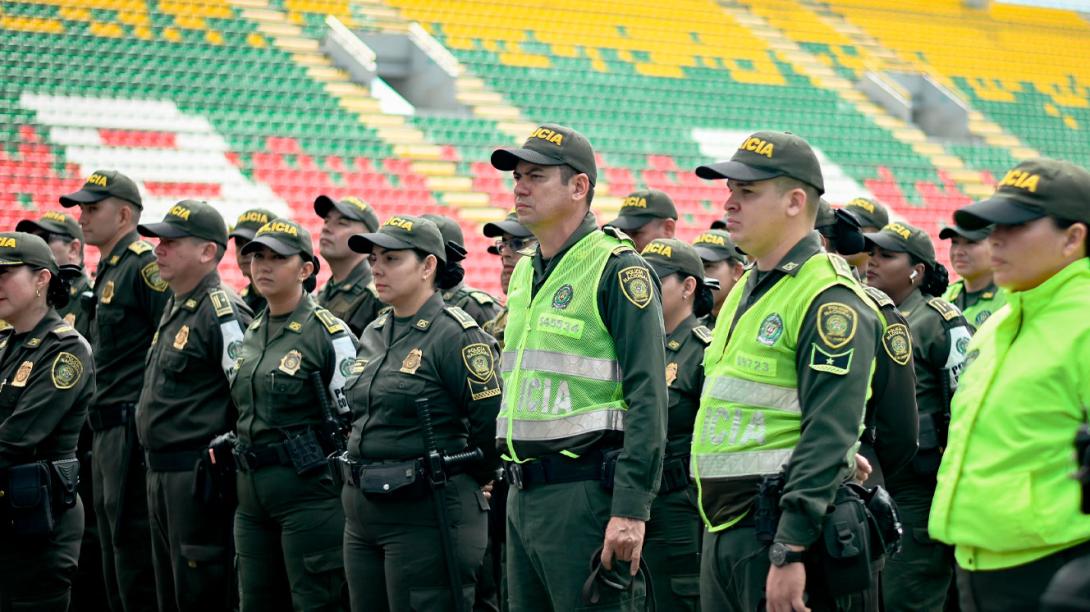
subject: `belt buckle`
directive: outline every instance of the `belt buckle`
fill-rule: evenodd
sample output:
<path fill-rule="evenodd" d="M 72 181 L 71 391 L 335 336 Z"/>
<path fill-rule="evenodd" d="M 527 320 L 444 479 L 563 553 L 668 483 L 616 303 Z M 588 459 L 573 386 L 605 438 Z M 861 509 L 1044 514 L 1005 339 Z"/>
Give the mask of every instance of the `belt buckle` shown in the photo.
<path fill-rule="evenodd" d="M 522 475 L 522 466 L 516 463 L 512 462 L 505 466 L 505 472 L 510 485 L 520 490 L 524 489 L 524 485 Z"/>

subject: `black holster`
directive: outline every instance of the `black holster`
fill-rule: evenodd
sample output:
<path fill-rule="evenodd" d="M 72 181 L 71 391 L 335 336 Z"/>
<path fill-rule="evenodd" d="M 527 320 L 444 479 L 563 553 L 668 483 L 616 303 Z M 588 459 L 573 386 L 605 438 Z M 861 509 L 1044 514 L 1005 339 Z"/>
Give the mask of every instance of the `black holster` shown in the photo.
<path fill-rule="evenodd" d="M 836 597 L 864 591 L 872 587 L 872 577 L 871 522 L 866 504 L 859 493 L 859 488 L 853 485 L 842 485 L 837 490 L 833 506 L 824 518 L 821 535 L 812 548 L 809 571 L 816 572 L 831 596 Z"/>
<path fill-rule="evenodd" d="M 777 474 L 764 477 L 758 485 L 758 493 L 755 504 L 754 515 L 755 534 L 758 541 L 767 544 L 772 543 L 774 539 L 782 512 L 779 505 L 785 484 L 785 476 L 782 472 Z"/>
<path fill-rule="evenodd" d="M 613 492 L 616 474 L 616 467 L 619 456 L 623 451 L 623 447 L 609 450 L 603 452 L 602 457 L 600 484 L 604 491 Z"/>
<path fill-rule="evenodd" d="M 941 414 L 919 414 L 919 442 L 918 451 L 910 463 L 914 474 L 921 475 L 933 475 L 937 473 L 941 462 L 943 440 L 942 439 L 942 428 L 939 422 Z"/>
<path fill-rule="evenodd" d="M 237 504 L 236 475 L 237 467 L 233 452 L 238 440 L 233 433 L 229 432 L 216 437 L 201 454 L 194 467 L 195 473 L 193 493 L 194 499 L 206 507 L 228 510 L 233 510 Z"/>
<path fill-rule="evenodd" d="M 5 491 L 7 516 L 4 522 L 10 529 L 13 535 L 18 538 L 37 538 L 48 536 L 55 527 L 56 517 L 53 499 L 53 489 L 49 463 L 42 461 L 13 466 L 6 470 L 6 482 L 1 483 Z"/>
<path fill-rule="evenodd" d="M 284 449 L 297 473 L 301 475 L 307 474 L 317 469 L 325 467 L 327 463 L 327 454 L 321 444 L 315 431 L 309 427 L 293 434 L 288 434 L 283 444 Z"/>

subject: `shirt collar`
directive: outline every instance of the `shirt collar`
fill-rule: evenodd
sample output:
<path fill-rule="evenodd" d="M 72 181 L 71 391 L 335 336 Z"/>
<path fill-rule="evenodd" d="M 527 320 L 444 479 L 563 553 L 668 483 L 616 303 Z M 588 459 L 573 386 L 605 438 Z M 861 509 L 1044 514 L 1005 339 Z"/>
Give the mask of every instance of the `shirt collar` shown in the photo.
<path fill-rule="evenodd" d="M 439 292 L 435 292 L 421 307 L 414 316 L 412 320 L 412 328 L 421 332 L 426 332 L 430 327 L 435 319 L 442 311 L 445 306 L 445 303 L 442 296 Z M 394 315 L 390 312 L 390 319 Z"/>
<path fill-rule="evenodd" d="M 22 344 L 23 347 L 30 348 L 35 348 L 39 346 L 46 335 L 52 330 L 62 325 L 67 325 L 52 308 L 26 336 Z"/>
<path fill-rule="evenodd" d="M 598 229 L 596 218 L 592 212 L 588 211 L 579 226 L 572 234 L 559 251 L 548 261 L 549 267 L 556 265 L 553 263 L 562 259 L 563 255 L 577 243 L 589 234 Z M 540 254 L 540 244 L 533 254 L 532 262 L 535 270 L 539 275 L 544 274 L 547 268 L 546 264 Z"/>
<path fill-rule="evenodd" d="M 690 334 L 692 329 L 699 324 L 694 315 L 691 314 L 679 324 L 672 333 L 669 334 L 666 339 L 666 348 L 670 351 L 677 351 L 684 343 L 688 334 Z"/>
<path fill-rule="evenodd" d="M 220 285 L 220 279 L 217 271 L 213 270 L 206 275 L 197 285 L 194 289 L 184 295 L 173 298 L 175 304 L 180 303 L 181 307 L 189 311 L 195 311 L 198 307 L 204 295 L 208 293 L 209 289 Z"/>
<path fill-rule="evenodd" d="M 906 317 L 917 308 L 925 302 L 924 297 L 920 289 L 916 287 L 901 304 L 897 306 L 898 310 Z"/>
<path fill-rule="evenodd" d="M 792 276 L 796 275 L 804 263 L 816 254 L 823 250 L 820 235 L 817 231 L 812 231 L 793 246 L 774 268 Z"/>
<path fill-rule="evenodd" d="M 103 263 L 109 266 L 116 265 L 120 260 L 125 250 L 133 243 L 140 239 L 137 232 L 134 230 L 123 236 L 114 247 L 108 256 L 100 260 L 99 269 L 99 275 L 104 268 Z"/>

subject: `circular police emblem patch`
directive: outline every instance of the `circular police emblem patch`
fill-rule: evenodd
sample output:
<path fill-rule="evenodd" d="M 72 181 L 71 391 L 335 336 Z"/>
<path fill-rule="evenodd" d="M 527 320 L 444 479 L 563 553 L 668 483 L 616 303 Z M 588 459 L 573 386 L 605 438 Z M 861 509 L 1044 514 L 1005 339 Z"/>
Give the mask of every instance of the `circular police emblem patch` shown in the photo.
<path fill-rule="evenodd" d="M 911 338 L 909 330 L 904 324 L 897 323 L 888 326 L 883 335 L 882 340 L 883 346 L 888 356 L 896 363 L 903 366 L 909 362 L 912 350 L 911 345 Z"/>
<path fill-rule="evenodd" d="M 467 346 L 462 349 L 462 354 L 463 360 L 468 372 L 482 382 L 487 382 L 492 378 L 494 370 L 495 364 L 494 358 L 490 347 L 482 343 L 476 343 Z"/>
<path fill-rule="evenodd" d="M 555 292 L 552 301 L 553 308 L 564 309 L 571 303 L 574 295 L 574 291 L 572 285 L 568 284 L 564 284 Z"/>
<path fill-rule="evenodd" d="M 77 384 L 81 377 L 84 370 L 81 360 L 76 356 L 70 353 L 62 352 L 55 359 L 52 365 L 51 372 L 51 378 L 56 388 L 61 390 L 68 389 Z"/>
<path fill-rule="evenodd" d="M 970 339 L 969 337 L 962 337 L 957 340 L 955 347 L 958 353 L 965 354 L 967 351 L 967 349 Z"/>
<path fill-rule="evenodd" d="M 242 341 L 238 340 L 229 343 L 227 348 L 227 352 L 228 356 L 232 359 L 237 359 L 240 353 L 242 346 Z"/>
<path fill-rule="evenodd" d="M 772 347 L 782 335 L 784 326 L 781 316 L 777 313 L 773 313 L 765 318 L 761 323 L 757 338 L 758 342 Z"/>
<path fill-rule="evenodd" d="M 977 327 L 981 326 L 991 315 L 993 313 L 989 310 L 982 310 L 977 314 L 975 318 L 974 323 Z"/>
<path fill-rule="evenodd" d="M 355 358 L 348 358 L 342 360 L 339 365 L 339 370 L 342 376 L 349 377 L 352 373 L 353 366 L 355 362 Z"/>
<path fill-rule="evenodd" d="M 824 343 L 831 349 L 837 349 L 848 344 L 855 335 L 857 322 L 857 313 L 853 308 L 838 302 L 830 302 L 820 306 L 817 313 L 818 319 L 818 333 Z"/>

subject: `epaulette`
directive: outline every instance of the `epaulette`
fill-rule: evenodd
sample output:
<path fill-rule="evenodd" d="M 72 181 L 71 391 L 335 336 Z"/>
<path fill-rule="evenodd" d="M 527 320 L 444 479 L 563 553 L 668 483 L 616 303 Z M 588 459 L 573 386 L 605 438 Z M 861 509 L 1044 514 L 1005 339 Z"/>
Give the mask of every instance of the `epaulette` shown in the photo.
<path fill-rule="evenodd" d="M 342 333 L 345 331 L 345 327 L 343 323 L 329 311 L 323 308 L 315 308 L 315 315 L 323 325 L 330 335 L 334 335 Z"/>
<path fill-rule="evenodd" d="M 602 231 L 608 235 L 622 241 L 622 244 L 614 247 L 611 253 L 614 257 L 630 251 L 636 252 L 633 239 L 621 230 L 613 226 L 603 227 Z"/>
<path fill-rule="evenodd" d="M 368 326 L 376 329 L 380 329 L 387 322 L 388 316 L 388 310 L 384 309 Z"/>
<path fill-rule="evenodd" d="M 479 326 L 479 324 L 468 314 L 460 308 L 453 306 L 444 306 L 444 311 L 453 318 L 460 323 L 463 329 L 471 329 Z"/>
<path fill-rule="evenodd" d="M 895 305 L 891 298 L 884 292 L 872 286 L 863 286 L 868 295 L 880 308 L 895 307 Z"/>
<path fill-rule="evenodd" d="M 234 313 L 229 295 L 221 288 L 217 288 L 209 291 L 209 297 L 217 317 L 233 317 Z"/>
<path fill-rule="evenodd" d="M 950 321 L 962 315 L 959 309 L 951 303 L 939 297 L 933 297 L 926 302 L 941 315 L 945 321 Z"/>
<path fill-rule="evenodd" d="M 71 325 L 64 324 L 53 328 L 50 332 L 58 337 L 62 338 L 71 336 L 79 334 Z"/>
<path fill-rule="evenodd" d="M 128 246 L 129 250 L 138 255 L 154 250 L 154 246 L 148 242 L 143 240 L 136 240 Z"/>
<path fill-rule="evenodd" d="M 698 325 L 692 329 L 694 336 L 702 343 L 706 346 L 711 344 L 712 340 L 712 332 L 706 327 L 702 325 Z"/>
<path fill-rule="evenodd" d="M 833 267 L 837 274 L 843 277 L 850 278 L 855 282 L 856 278 L 853 272 L 851 266 L 844 258 L 837 254 L 830 253 L 828 256 Z"/>
<path fill-rule="evenodd" d="M 495 303 L 495 299 L 490 295 L 484 291 L 476 290 L 472 290 L 467 293 L 471 297 L 481 305 L 486 305 Z"/>

